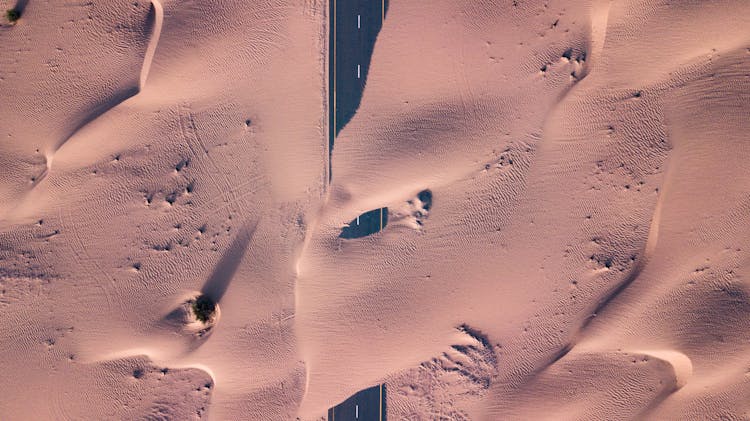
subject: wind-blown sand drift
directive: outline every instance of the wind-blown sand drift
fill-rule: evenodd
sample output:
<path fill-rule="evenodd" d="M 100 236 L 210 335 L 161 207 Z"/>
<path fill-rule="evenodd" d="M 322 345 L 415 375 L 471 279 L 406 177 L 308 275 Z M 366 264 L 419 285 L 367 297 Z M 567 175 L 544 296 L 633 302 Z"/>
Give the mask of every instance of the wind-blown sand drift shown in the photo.
<path fill-rule="evenodd" d="M 750 4 L 744 1 L 584 0 L 411 1 L 391 0 L 373 51 L 359 108 L 336 138 L 328 183 L 328 5 L 324 0 L 202 1 L 197 0 L 60 2 L 28 1 L 1 5 L 20 10 L 20 19 L 0 27 L 0 369 L 0 419 L 199 419 L 316 420 L 357 391 L 385 382 L 388 419 L 742 419 L 750 416 L 750 200 L 750 119 Z M 349 227 L 357 217 L 383 208 L 383 229 Z M 192 312 L 198 296 L 211 299 L 205 323 Z"/>

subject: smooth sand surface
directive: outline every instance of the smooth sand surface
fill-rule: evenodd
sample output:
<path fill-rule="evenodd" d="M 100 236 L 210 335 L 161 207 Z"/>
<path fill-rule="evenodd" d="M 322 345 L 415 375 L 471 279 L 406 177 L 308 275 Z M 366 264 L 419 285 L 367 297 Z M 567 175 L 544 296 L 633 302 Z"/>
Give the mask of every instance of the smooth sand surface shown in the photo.
<path fill-rule="evenodd" d="M 28 0 L 17 23 L 0 26 L 0 384 L 0 420 L 118 419 L 317 420 L 355 391 L 386 383 L 388 420 L 743 419 L 750 416 L 750 171 L 750 3 L 743 0 L 695 1 L 653 0 L 476 0 L 392 1 L 375 47 L 360 108 L 335 141 L 328 184 L 328 4 L 323 0 L 200 1 L 196 0 L 62 2 Z M 362 213 L 387 206 L 390 212 L 385 230 L 362 238 L 340 239 L 341 228 Z M 203 292 L 218 301 L 218 313 L 206 325 L 194 318 L 189 302 Z M 417 195 L 428 188 L 433 196 L 429 207 Z"/>

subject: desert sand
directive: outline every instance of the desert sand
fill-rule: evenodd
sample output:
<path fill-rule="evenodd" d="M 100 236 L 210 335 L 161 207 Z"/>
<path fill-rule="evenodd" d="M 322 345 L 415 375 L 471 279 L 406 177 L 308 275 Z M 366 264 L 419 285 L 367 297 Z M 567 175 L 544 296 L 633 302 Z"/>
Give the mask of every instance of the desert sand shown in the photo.
<path fill-rule="evenodd" d="M 430 0 L 392 0 L 376 41 L 359 110 L 338 135 L 329 163 L 328 3 L 323 0 L 2 1 L 0 7 L 20 10 L 19 20 L 0 26 L 0 381 L 0 420 L 136 419 L 317 420 L 353 393 L 377 384 L 386 384 L 388 420 L 745 419 L 750 417 L 750 206 L 750 4 L 744 0 Z M 362 213 L 387 206 L 388 222 L 382 231 L 360 238 L 340 239 L 341 229 Z M 197 319 L 190 304 L 201 294 L 213 297 L 217 310 L 205 323 Z M 429 206 L 418 197 L 427 189 L 432 194 Z"/>

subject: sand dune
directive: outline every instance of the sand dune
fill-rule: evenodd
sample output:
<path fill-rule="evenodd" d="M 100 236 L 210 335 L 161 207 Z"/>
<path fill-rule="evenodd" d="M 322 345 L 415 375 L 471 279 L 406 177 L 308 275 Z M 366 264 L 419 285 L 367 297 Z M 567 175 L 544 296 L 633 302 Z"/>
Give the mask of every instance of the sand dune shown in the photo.
<path fill-rule="evenodd" d="M 61 2 L 32 0 L 16 5 L 21 18 L 0 28 L 0 349 L 0 419 L 198 419 L 317 420 L 353 393 L 380 383 L 387 385 L 387 419 L 431 420 L 580 419 L 743 419 L 750 416 L 750 298 L 748 244 L 750 132 L 750 4 L 744 1 L 593 0 L 391 1 L 374 46 L 359 107 L 329 149 L 329 4 L 322 0 L 201 1 L 193 0 Z M 387 208 L 384 227 L 366 235 L 341 235 L 346 226 L 369 211 Z M 203 295 L 217 307 L 204 324 L 192 305 Z"/>

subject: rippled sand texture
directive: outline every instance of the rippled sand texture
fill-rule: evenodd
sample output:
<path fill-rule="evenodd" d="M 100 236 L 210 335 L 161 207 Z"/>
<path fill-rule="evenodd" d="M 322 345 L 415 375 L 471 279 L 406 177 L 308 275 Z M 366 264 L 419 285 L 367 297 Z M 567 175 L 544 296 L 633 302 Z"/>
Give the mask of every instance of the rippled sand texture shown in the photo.
<path fill-rule="evenodd" d="M 218 2 L 192 1 L 119 1 L 67 2 L 29 0 L 18 23 L 1 28 L 0 107 L 0 178 L 0 282 L 1 348 L 0 419 L 198 419 L 293 419 L 304 391 L 305 370 L 293 329 L 295 264 L 310 210 L 322 201 L 325 176 L 325 3 L 288 1 Z M 208 331 L 191 321 L 184 302 L 201 291 L 219 298 L 220 317 Z"/>
<path fill-rule="evenodd" d="M 18 23 L 0 27 L 0 371 L 0 419 L 189 419 L 316 420 L 353 393 L 384 381 L 389 419 L 429 420 L 570 419 L 740 419 L 750 416 L 750 171 L 750 3 L 743 1 L 606 0 L 598 1 L 512 0 L 392 0 L 375 46 L 360 107 L 334 143 L 331 185 L 327 181 L 327 4 L 323 0 L 207 1 L 190 0 L 65 2 L 28 0 Z M 360 238 L 340 239 L 341 229 L 361 213 L 387 207 L 385 230 Z M 193 318 L 188 303 L 202 292 L 215 298 L 220 312 L 205 326 Z M 429 207 L 419 196 L 431 191 Z"/>

